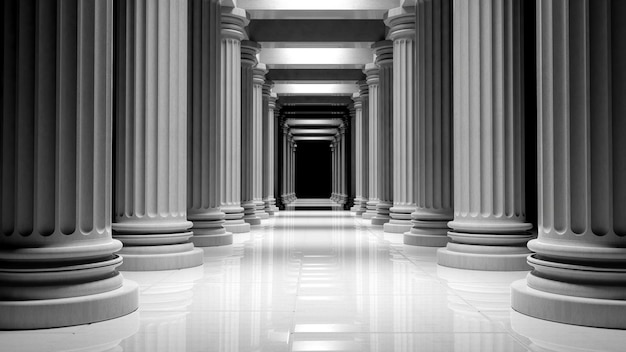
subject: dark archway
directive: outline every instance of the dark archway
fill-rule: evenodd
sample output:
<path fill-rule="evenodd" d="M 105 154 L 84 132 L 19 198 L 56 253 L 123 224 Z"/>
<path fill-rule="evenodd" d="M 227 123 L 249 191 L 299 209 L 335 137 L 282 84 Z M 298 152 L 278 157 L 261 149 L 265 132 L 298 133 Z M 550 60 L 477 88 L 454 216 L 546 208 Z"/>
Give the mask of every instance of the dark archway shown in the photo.
<path fill-rule="evenodd" d="M 328 141 L 299 141 L 296 154 L 296 181 L 295 184 L 297 198 L 329 198 L 331 194 L 331 153 Z"/>

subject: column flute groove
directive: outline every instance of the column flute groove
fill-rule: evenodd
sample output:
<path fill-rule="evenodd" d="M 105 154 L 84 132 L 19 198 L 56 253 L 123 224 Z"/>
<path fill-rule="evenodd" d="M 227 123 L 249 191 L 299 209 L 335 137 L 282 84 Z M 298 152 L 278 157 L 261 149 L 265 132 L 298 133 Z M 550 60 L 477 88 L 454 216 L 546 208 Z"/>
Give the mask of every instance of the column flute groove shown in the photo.
<path fill-rule="evenodd" d="M 91 323 L 121 317 L 138 308 L 138 289 L 135 283 L 125 280 L 118 270 L 123 258 L 116 254 L 122 247 L 122 243 L 112 238 L 111 221 L 112 176 L 113 46 L 113 0 L 100 0 L 84 2 L 19 1 L 2 2 L 3 21 L 2 42 L 2 104 L 0 130 L 0 329 L 9 330 L 50 328 Z"/>
<path fill-rule="evenodd" d="M 361 103 L 361 134 L 360 134 L 362 143 L 361 154 L 361 164 L 362 174 L 361 181 L 362 185 L 361 189 L 362 193 L 362 201 L 356 215 L 363 216 L 367 210 L 367 204 L 369 200 L 370 169 L 369 166 L 370 162 L 369 153 L 369 143 L 370 120 L 369 107 L 370 103 L 369 96 L 369 87 L 366 81 L 360 81 L 356 83 L 359 85 L 359 92 Z"/>
<path fill-rule="evenodd" d="M 454 219 L 453 191 L 452 120 L 452 78 L 451 41 L 452 37 L 451 12 L 451 0 L 436 1 L 428 0 L 419 0 L 416 9 L 417 24 L 416 55 L 416 125 L 417 131 L 414 157 L 416 170 L 415 178 L 417 210 L 411 215 L 413 226 L 409 232 L 405 233 L 404 243 L 410 245 L 437 247 L 443 247 L 448 243 L 448 222 Z"/>
<path fill-rule="evenodd" d="M 548 320 L 571 324 L 608 328 L 626 329 L 626 221 L 626 143 L 623 137 L 626 133 L 626 103 L 622 97 L 626 92 L 626 48 L 623 39 L 626 29 L 621 23 L 626 15 L 626 4 L 619 1 L 567 1 L 543 1 L 537 4 L 538 116 L 538 199 L 539 203 L 538 238 L 530 241 L 527 246 L 536 253 L 528 257 L 528 262 L 533 268 L 525 280 L 515 282 L 512 287 L 512 307 L 521 313 Z"/>

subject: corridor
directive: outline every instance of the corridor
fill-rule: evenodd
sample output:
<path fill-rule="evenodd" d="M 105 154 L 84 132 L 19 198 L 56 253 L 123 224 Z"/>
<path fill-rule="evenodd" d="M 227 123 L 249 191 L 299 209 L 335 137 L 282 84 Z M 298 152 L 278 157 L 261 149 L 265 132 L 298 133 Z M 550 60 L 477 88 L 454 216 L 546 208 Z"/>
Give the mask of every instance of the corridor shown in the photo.
<path fill-rule="evenodd" d="M 140 289 L 140 310 L 123 317 L 103 322 L 57 329 L 0 333 L 0 345 L 3 351 L 269 351 L 474 351 L 478 352 L 541 351 L 623 351 L 626 331 L 590 328 L 554 323 L 525 316 L 511 310 L 509 289 L 512 282 L 525 277 L 526 272 L 484 272 L 448 268 L 436 265 L 436 248 L 424 248 L 402 245 L 402 234 L 383 233 L 382 229 L 346 211 L 291 211 L 287 210 L 255 227 L 249 233 L 233 234 L 234 245 L 204 248 L 204 266 L 180 270 L 137 272 L 123 271 L 124 278 L 138 282 Z"/>

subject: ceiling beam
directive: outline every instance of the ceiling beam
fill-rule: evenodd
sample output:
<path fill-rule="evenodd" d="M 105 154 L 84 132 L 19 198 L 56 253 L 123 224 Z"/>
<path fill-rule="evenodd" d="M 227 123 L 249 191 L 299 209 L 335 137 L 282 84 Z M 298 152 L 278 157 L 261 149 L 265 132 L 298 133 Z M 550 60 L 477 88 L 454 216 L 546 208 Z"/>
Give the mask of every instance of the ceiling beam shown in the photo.
<path fill-rule="evenodd" d="M 300 96 L 280 96 L 278 102 L 280 104 L 285 108 L 290 106 L 307 105 L 312 106 L 316 105 L 320 106 L 327 105 L 342 105 L 347 106 L 352 103 L 351 97 L 345 96 L 312 96 L 302 95 Z"/>
<path fill-rule="evenodd" d="M 297 126 L 300 127 L 305 127 L 322 126 L 320 127 L 328 126 L 332 126 L 337 127 L 342 125 L 343 123 L 342 119 L 337 118 L 337 119 L 326 118 L 326 119 L 321 118 L 301 119 L 297 119 L 289 118 L 286 120 L 286 124 L 291 127 Z"/>
<path fill-rule="evenodd" d="M 266 79 L 274 81 L 292 81 L 296 80 L 301 81 L 357 81 L 364 80 L 365 76 L 361 69 L 346 69 L 342 70 L 338 69 L 329 69 L 325 70 L 321 69 L 277 69 L 273 70 L 270 70 L 266 76 Z"/>
<path fill-rule="evenodd" d="M 329 135 L 333 136 L 338 132 L 337 128 L 291 128 L 290 131 L 293 135 Z"/>
<path fill-rule="evenodd" d="M 386 26 L 382 20 L 314 20 L 300 19 L 298 20 L 252 20 L 248 27 L 250 39 L 257 42 L 373 42 L 384 40 L 386 35 Z"/>
<path fill-rule="evenodd" d="M 334 137 L 330 136 L 294 136 L 293 139 L 298 142 L 299 141 L 329 141 L 329 142 L 334 140 Z"/>

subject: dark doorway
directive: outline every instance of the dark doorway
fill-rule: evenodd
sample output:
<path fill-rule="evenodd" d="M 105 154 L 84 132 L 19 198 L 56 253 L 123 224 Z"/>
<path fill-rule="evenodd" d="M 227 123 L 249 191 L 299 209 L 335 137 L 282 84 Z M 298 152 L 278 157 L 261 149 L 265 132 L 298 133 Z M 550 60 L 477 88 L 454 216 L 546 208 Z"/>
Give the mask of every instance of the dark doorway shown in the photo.
<path fill-rule="evenodd" d="M 297 141 L 296 164 L 296 179 L 295 183 L 296 195 L 299 198 L 330 198 L 331 192 L 331 161 L 330 142 L 326 141 Z"/>

